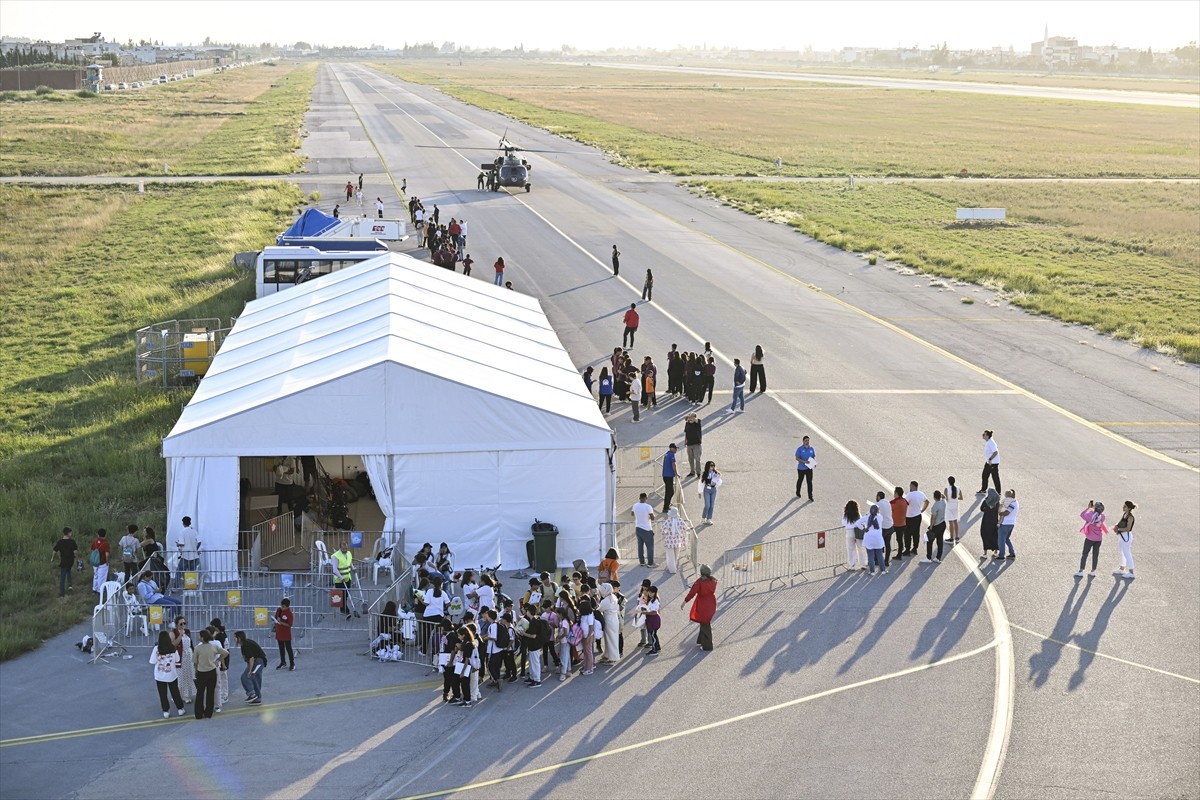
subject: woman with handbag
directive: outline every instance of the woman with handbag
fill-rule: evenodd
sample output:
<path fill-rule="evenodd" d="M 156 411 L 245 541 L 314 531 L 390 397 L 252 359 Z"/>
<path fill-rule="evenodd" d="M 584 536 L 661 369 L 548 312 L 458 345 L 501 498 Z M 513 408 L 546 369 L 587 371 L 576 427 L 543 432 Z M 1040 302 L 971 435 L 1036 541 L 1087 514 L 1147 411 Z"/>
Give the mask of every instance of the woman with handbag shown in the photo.
<path fill-rule="evenodd" d="M 595 637 L 595 619 L 591 602 L 586 596 L 579 603 L 579 623 L 583 632 L 583 638 L 579 645 L 582 657 L 582 675 L 592 675 L 594 667 Z"/>
<path fill-rule="evenodd" d="M 681 604 L 681 609 L 685 607 L 689 600 L 694 600 L 690 613 L 690 620 L 699 624 L 699 630 L 697 645 L 701 647 L 706 651 L 713 651 L 711 624 L 716 608 L 716 599 L 715 594 L 717 582 L 712 576 L 711 569 L 706 563 L 699 567 L 700 577 L 692 586 Z"/>
<path fill-rule="evenodd" d="M 866 551 L 863 541 L 865 535 L 866 525 L 860 513 L 858 504 L 855 500 L 851 500 L 846 503 L 842 520 L 846 533 L 847 559 L 847 570 L 854 570 L 865 569 L 867 565 Z"/>
<path fill-rule="evenodd" d="M 704 506 L 702 514 L 702 522 L 712 523 L 712 520 L 718 488 L 722 485 L 721 475 L 714 462 L 710 460 L 705 465 L 701 473 L 701 495 L 704 501 Z"/>
<path fill-rule="evenodd" d="M 1131 550 L 1132 544 L 1132 533 L 1135 521 L 1133 512 L 1137 506 L 1131 501 L 1124 502 L 1122 516 L 1116 525 L 1114 531 L 1118 538 L 1118 544 L 1120 551 L 1120 562 L 1118 568 L 1112 574 L 1134 580 L 1134 562 Z"/>
<path fill-rule="evenodd" d="M 647 654 L 653 655 L 659 653 L 661 648 L 658 633 L 661 627 L 660 606 L 657 586 L 651 585 L 647 591 L 647 600 L 645 606 L 645 610 L 647 638 Z"/>
<path fill-rule="evenodd" d="M 168 691 L 173 700 L 179 716 L 185 715 L 184 702 L 179 690 L 177 666 L 178 653 L 172 635 L 164 630 L 159 633 L 158 645 L 150 653 L 149 663 L 155 666 L 154 676 L 162 710 L 162 716 L 167 719 L 170 715 L 170 707 L 168 703 Z"/>

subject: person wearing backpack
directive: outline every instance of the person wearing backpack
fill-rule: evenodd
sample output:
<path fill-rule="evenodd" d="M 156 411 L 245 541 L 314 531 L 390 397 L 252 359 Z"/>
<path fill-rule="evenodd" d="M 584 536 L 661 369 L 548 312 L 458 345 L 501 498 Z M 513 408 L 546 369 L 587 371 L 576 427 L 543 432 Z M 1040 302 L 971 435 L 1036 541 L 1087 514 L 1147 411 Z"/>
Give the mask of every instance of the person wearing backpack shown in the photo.
<path fill-rule="evenodd" d="M 526 622 L 525 630 L 522 634 L 528 659 L 528 670 L 529 676 L 525 682 L 531 687 L 541 687 L 542 649 L 548 638 L 545 634 L 545 630 L 549 625 L 538 615 L 533 605 L 527 604 L 522 611 Z"/>
<path fill-rule="evenodd" d="M 99 594 L 103 585 L 107 580 L 108 572 L 108 559 L 110 552 L 110 544 L 107 539 L 107 531 L 101 527 L 97 532 L 96 537 L 91 544 L 91 552 L 89 556 L 89 562 L 93 568 L 93 591 Z"/>
<path fill-rule="evenodd" d="M 137 554 L 139 547 L 139 541 L 137 537 L 138 525 L 127 525 L 127 533 L 118 541 L 118 545 L 126 581 L 132 580 L 135 572 L 137 561 Z"/>
<path fill-rule="evenodd" d="M 486 613 L 488 624 L 486 637 L 487 641 L 488 671 L 491 678 L 489 685 L 500 691 L 502 687 L 500 672 L 505 655 L 511 643 L 510 632 L 504 622 L 499 619 L 495 609 L 489 609 Z"/>

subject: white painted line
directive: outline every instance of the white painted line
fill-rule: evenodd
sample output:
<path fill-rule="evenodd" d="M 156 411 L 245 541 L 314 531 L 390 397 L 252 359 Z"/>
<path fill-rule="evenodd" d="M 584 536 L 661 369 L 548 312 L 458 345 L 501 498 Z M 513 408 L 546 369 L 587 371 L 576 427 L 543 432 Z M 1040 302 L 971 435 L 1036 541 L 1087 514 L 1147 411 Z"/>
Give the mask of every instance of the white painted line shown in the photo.
<path fill-rule="evenodd" d="M 944 665 L 967 659 L 1003 644 L 1000 639 L 996 639 L 978 648 L 934 662 L 923 664 L 816 693 L 767 707 L 651 739 L 542 767 L 478 782 L 404 797 L 399 800 L 422 800 L 486 788 L 633 751 L 741 722 L 856 689 L 932 669 Z"/>
<path fill-rule="evenodd" d="M 1195 678 L 1106 654 L 1068 642 L 1062 641 L 1015 624 L 1010 622 L 1011 627 L 1037 638 L 1116 662 L 1195 684 L 1200 684 L 1200 679 Z"/>

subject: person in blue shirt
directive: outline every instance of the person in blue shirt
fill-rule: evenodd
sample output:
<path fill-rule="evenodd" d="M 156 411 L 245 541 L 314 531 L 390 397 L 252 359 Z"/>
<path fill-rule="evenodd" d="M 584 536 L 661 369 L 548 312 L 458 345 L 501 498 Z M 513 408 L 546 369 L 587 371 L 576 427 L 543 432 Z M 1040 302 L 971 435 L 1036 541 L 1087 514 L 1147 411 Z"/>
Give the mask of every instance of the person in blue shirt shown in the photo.
<path fill-rule="evenodd" d="M 663 513 L 667 512 L 671 505 L 675 489 L 675 481 L 677 477 L 676 461 L 677 447 L 675 443 L 671 443 L 664 457 L 663 464 L 662 474 L 664 485 L 664 502 Z"/>
<path fill-rule="evenodd" d="M 610 376 L 607 367 L 602 367 L 598 381 L 599 407 L 606 413 L 611 413 L 611 404 L 613 392 L 613 380 Z"/>
<path fill-rule="evenodd" d="M 815 451 L 811 445 L 809 436 L 803 436 L 801 447 L 798 447 L 795 453 L 797 468 L 796 497 L 802 497 L 802 486 L 807 480 L 808 500 L 813 502 L 813 467 L 807 463 L 815 458 Z"/>

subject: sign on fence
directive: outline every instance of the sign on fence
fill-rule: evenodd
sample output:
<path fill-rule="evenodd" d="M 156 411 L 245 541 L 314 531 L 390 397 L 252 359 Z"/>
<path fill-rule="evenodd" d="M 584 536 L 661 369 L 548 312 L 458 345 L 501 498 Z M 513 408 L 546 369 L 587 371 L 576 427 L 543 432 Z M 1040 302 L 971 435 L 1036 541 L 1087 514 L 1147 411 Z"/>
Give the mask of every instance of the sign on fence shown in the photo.
<path fill-rule="evenodd" d="M 163 606 L 154 605 L 149 607 L 149 621 L 151 625 L 161 625 L 163 622 Z"/>
<path fill-rule="evenodd" d="M 184 572 L 184 590 L 196 590 L 199 585 L 199 573 L 195 572 Z"/>
<path fill-rule="evenodd" d="M 352 531 L 350 534 L 350 545 L 354 548 L 359 548 L 363 546 L 363 532 L 359 531 Z"/>
<path fill-rule="evenodd" d="M 826 544 L 826 536 L 824 530 L 817 533 L 816 541 L 817 541 L 817 549 L 823 549 Z"/>
<path fill-rule="evenodd" d="M 753 547 L 753 562 L 761 562 L 763 558 L 763 548 L 760 544 Z"/>
<path fill-rule="evenodd" d="M 232 607 L 241 606 L 241 590 L 228 590 L 226 594 L 226 604 Z"/>
<path fill-rule="evenodd" d="M 281 588 L 286 589 L 291 589 L 294 585 L 294 575 L 290 573 L 282 573 L 280 576 L 280 580 Z"/>
<path fill-rule="evenodd" d="M 254 611 L 254 622 L 257 627 L 267 627 L 269 620 L 269 616 L 268 609 L 263 607 L 256 607 Z"/>

